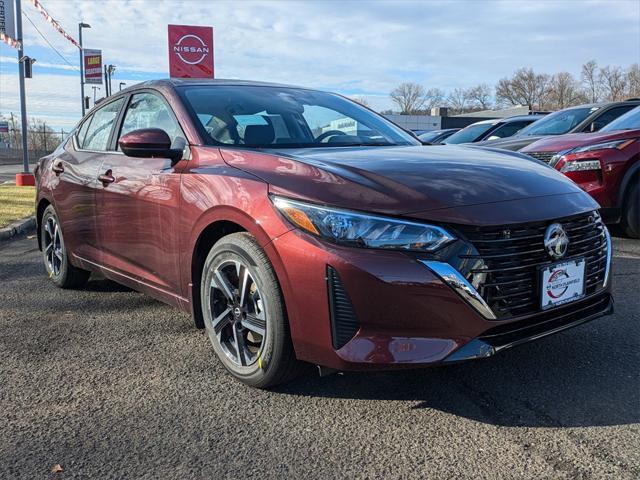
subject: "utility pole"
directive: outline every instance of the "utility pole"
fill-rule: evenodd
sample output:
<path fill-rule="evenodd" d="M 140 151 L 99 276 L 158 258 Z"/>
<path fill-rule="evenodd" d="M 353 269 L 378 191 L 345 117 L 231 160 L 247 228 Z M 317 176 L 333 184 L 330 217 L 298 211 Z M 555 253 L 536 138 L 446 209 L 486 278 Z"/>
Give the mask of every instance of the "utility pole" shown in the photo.
<path fill-rule="evenodd" d="M 23 174 L 29 175 L 29 160 L 27 138 L 27 124 L 26 103 L 25 80 L 25 66 L 22 60 L 24 56 L 23 50 L 24 46 L 23 44 L 22 23 L 21 0 L 15 0 L 16 12 L 16 34 L 19 47 L 17 55 L 19 63 L 19 79 L 20 99 L 21 115 L 22 137 L 23 159 Z"/>
<path fill-rule="evenodd" d="M 104 66 L 104 78 L 105 88 L 106 94 L 105 92 L 105 97 L 109 97 L 110 95 L 108 80 L 108 68 L 106 64 Z"/>
<path fill-rule="evenodd" d="M 42 128 L 43 134 L 44 147 L 45 153 L 47 150 L 47 135 L 46 126 L 46 122 L 43 122 L 43 124 Z"/>
<path fill-rule="evenodd" d="M 111 82 L 112 76 L 115 72 L 116 68 L 117 67 L 111 64 L 107 66 L 108 80 L 108 87 L 109 95 L 113 94 L 112 93 L 112 87 Z"/>
<path fill-rule="evenodd" d="M 85 107 L 84 84 L 84 64 L 83 51 L 82 44 L 83 46 L 82 35 L 82 28 L 91 28 L 91 25 L 81 22 L 78 24 L 79 28 L 79 43 L 80 47 L 79 51 L 80 69 L 80 77 L 81 95 L 82 115 L 84 118 L 85 112 Z"/>
<path fill-rule="evenodd" d="M 95 107 L 96 99 L 96 91 L 100 88 L 96 86 L 92 86 L 93 94 L 93 103 Z"/>

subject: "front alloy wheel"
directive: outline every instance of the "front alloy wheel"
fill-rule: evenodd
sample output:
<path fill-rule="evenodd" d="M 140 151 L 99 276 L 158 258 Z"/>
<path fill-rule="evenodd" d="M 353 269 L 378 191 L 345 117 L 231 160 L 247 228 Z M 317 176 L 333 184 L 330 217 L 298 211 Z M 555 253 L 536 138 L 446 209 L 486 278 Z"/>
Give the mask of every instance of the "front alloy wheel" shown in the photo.
<path fill-rule="evenodd" d="M 267 326 L 265 306 L 257 285 L 248 267 L 239 260 L 229 260 L 221 263 L 214 267 L 210 288 L 209 305 L 212 319 L 211 326 L 217 341 L 226 355 L 236 366 L 249 366 L 258 361 L 263 349 Z"/>
<path fill-rule="evenodd" d="M 275 273 L 265 253 L 250 234 L 242 232 L 229 235 L 219 240 L 211 249 L 204 263 L 200 288 L 201 307 L 208 336 L 216 354 L 226 369 L 236 378 L 249 385 L 261 388 L 267 388 L 289 380 L 299 373 L 301 366 L 294 354 L 284 302 Z"/>

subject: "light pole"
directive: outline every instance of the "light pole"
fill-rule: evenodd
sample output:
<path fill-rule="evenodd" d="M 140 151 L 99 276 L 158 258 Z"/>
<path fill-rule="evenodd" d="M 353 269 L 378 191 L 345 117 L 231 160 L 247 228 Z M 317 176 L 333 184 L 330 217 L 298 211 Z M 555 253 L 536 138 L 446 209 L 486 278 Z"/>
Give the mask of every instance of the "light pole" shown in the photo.
<path fill-rule="evenodd" d="M 80 75 L 81 97 L 82 115 L 84 118 L 85 112 L 84 84 L 84 68 L 83 51 L 82 44 L 83 46 L 82 37 L 82 28 L 92 28 L 89 24 L 81 22 L 78 24 L 79 30 L 79 42 L 80 48 L 79 52 L 80 66 Z"/>
<path fill-rule="evenodd" d="M 126 86 L 126 83 L 124 82 L 119 82 L 119 91 L 121 91 L 123 86 Z"/>
<path fill-rule="evenodd" d="M 108 87 L 109 95 L 113 94 L 112 93 L 112 87 L 111 82 L 112 76 L 115 72 L 117 67 L 111 64 L 107 66 L 108 80 Z"/>
<path fill-rule="evenodd" d="M 27 140 L 28 130 L 26 111 L 25 73 L 25 64 L 23 60 L 24 55 L 23 50 L 22 20 L 21 13 L 21 0 L 15 1 L 16 11 L 16 39 L 19 43 L 18 55 L 19 65 L 19 80 L 20 100 L 21 118 L 22 138 L 23 160 L 23 175 L 29 176 L 29 165 L 28 144 Z M 18 175 L 16 175 L 16 184 L 22 184 L 22 178 L 18 182 Z"/>
<path fill-rule="evenodd" d="M 92 86 L 93 94 L 93 102 L 94 106 L 96 102 L 96 91 L 100 89 L 100 87 L 94 86 Z"/>

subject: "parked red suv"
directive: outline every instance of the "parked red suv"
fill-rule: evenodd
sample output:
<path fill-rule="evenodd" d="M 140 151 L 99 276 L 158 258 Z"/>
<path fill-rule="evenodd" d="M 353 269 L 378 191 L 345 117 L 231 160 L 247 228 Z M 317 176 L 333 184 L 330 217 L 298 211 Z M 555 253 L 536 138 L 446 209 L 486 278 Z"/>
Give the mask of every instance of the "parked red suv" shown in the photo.
<path fill-rule="evenodd" d="M 94 271 L 192 313 L 197 326 L 205 328 L 217 356 L 229 372 L 250 386 L 267 387 L 290 379 L 304 362 L 340 370 L 397 368 L 486 357 L 509 347 L 554 333 L 611 312 L 611 242 L 594 200 L 563 175 L 517 154 L 455 146 L 426 146 L 379 115 L 336 94 L 286 86 L 222 80 L 199 81 L 175 80 L 146 82 L 116 94 L 89 112 L 72 134 L 55 152 L 40 161 L 36 172 L 38 236 L 47 274 L 59 288 L 80 287 Z"/>
<path fill-rule="evenodd" d="M 602 207 L 601 212 L 605 221 L 609 223 L 620 223 L 628 235 L 634 238 L 640 238 L 640 108 L 639 106 L 602 128 L 598 133 L 588 134 L 573 134 L 543 139 L 535 142 L 520 151 L 547 163 L 569 177 L 594 198 Z"/>

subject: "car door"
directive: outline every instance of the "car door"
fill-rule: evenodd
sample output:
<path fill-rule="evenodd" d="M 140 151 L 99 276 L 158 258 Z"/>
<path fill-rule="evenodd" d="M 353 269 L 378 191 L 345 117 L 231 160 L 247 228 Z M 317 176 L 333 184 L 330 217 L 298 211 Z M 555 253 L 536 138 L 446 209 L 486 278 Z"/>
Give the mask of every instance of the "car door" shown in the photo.
<path fill-rule="evenodd" d="M 52 164 L 52 169 L 59 182 L 53 190 L 55 205 L 67 247 L 71 255 L 81 260 L 97 261 L 99 255 L 95 214 L 96 189 L 100 187 L 97 178 L 100 166 L 103 162 L 116 121 L 124 101 L 121 97 L 105 105 L 86 118 L 65 145 L 64 151 Z"/>
<path fill-rule="evenodd" d="M 142 128 L 160 128 L 166 131 L 174 143 L 180 141 L 186 143 L 184 135 L 170 107 L 159 93 L 148 91 L 141 91 L 130 96 L 126 109 L 122 117 L 120 131 L 114 138 L 114 146 L 118 151 L 118 155 L 106 157 L 101 167 L 102 183 L 97 195 L 98 231 L 103 265 L 127 279 L 138 282 L 141 289 L 167 301 L 176 301 L 175 296 L 182 294 L 179 290 L 179 252 L 180 248 L 178 231 L 180 176 L 168 158 L 133 158 L 120 152 L 116 139 L 129 132 Z"/>

